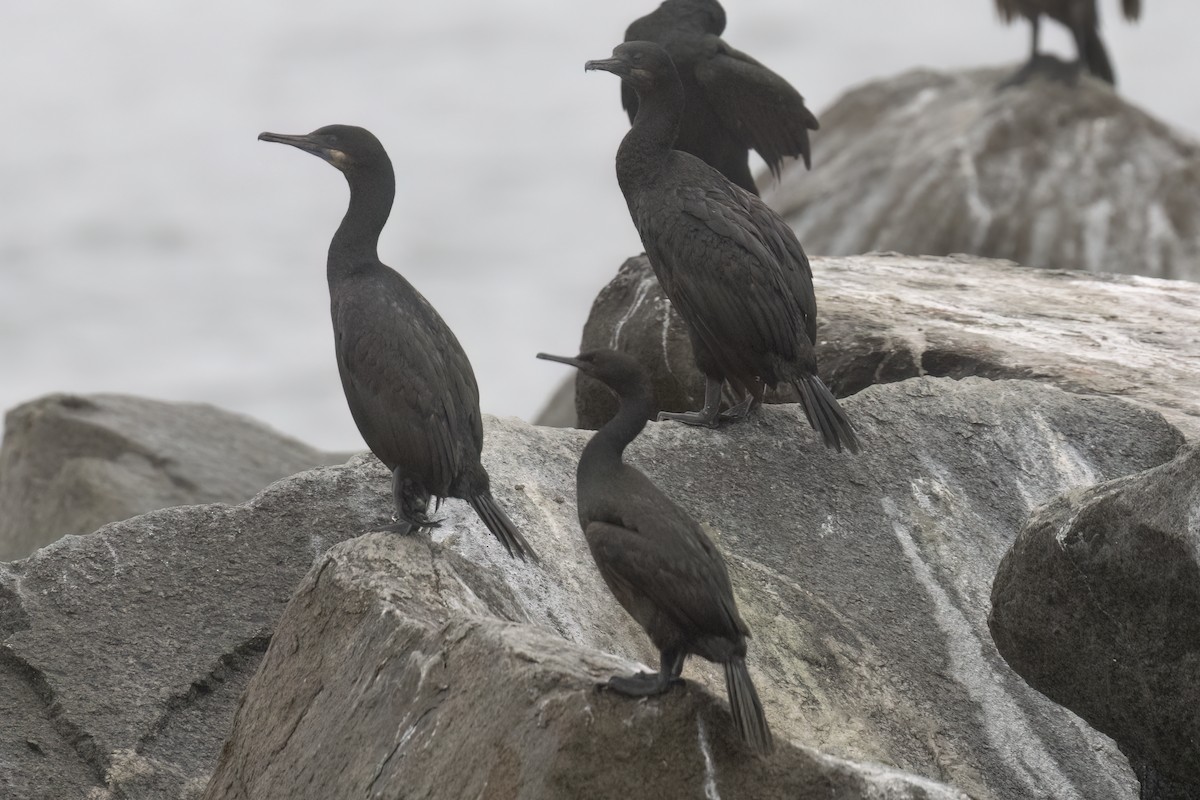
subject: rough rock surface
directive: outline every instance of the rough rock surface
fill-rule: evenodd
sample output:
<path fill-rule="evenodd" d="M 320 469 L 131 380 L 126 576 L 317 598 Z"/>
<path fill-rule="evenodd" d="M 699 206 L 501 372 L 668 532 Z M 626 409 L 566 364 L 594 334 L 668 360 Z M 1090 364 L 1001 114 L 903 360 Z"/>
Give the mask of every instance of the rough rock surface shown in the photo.
<path fill-rule="evenodd" d="M 763 197 L 793 224 L 809 253 L 844 255 L 880 250 L 939 255 L 961 252 L 1010 259 L 1029 266 L 1136 274 L 1162 278 L 1200 279 L 1200 145 L 1133 106 L 1102 82 L 1084 77 L 1075 85 L 1043 78 L 999 91 L 996 87 L 1012 73 L 1010 69 L 983 69 L 951 73 L 916 71 L 854 89 L 820 115 L 822 123 L 818 167 L 767 186 Z"/>
<path fill-rule="evenodd" d="M 1169 463 L 1142 473 L 1064 495 L 1038 510 L 1003 559 L 992 590 L 991 631 L 1001 654 L 1029 683 L 1115 739 L 1142 778 L 1147 800 L 1194 800 L 1200 797 L 1200 449 L 1191 448 Z"/>
<path fill-rule="evenodd" d="M 0 797 L 42 800 L 88 797 L 92 800 L 132 800 L 189 797 L 200 789 L 213 766 L 239 697 L 261 659 L 279 615 L 307 570 L 332 544 L 387 520 L 391 501 L 382 467 L 373 457 L 361 457 L 348 468 L 323 467 L 282 480 L 245 506 L 207 505 L 164 509 L 109 525 L 88 536 L 67 536 L 21 561 L 0 565 L 0 760 Z"/>
<path fill-rule="evenodd" d="M 308 575 L 282 619 L 261 669 L 251 682 L 220 765 L 204 797 L 210 800 L 375 797 L 396 795 L 427 798 L 727 798 L 823 797 L 968 800 L 964 794 L 919 778 L 849 763 L 787 743 L 766 763 L 747 755 L 732 730 L 726 709 L 693 684 L 651 704 L 635 702 L 594 688 L 615 671 L 631 671 L 636 665 L 568 642 L 543 628 L 497 617 L 525 617 L 524 604 L 500 578 L 421 538 L 374 534 L 336 546 Z"/>
<path fill-rule="evenodd" d="M 1075 392 L 1119 396 L 1161 412 L 1191 438 L 1200 432 L 1200 286 L 1189 282 L 1025 268 L 1006 262 L 968 257 L 922 258 L 879 253 L 861 257 L 812 259 L 819 314 L 817 351 L 822 377 L 838 397 L 853 394 L 866 386 L 920 375 L 1035 379 Z M 597 298 L 584 330 L 582 348 L 615 347 L 637 356 L 653 373 L 659 408 L 667 410 L 696 409 L 702 404 L 703 380 L 696 368 L 682 321 L 672 312 L 644 256 L 628 260 Z M 576 398 L 580 427 L 596 428 L 615 412 L 615 400 L 603 386 L 579 375 Z"/>
<path fill-rule="evenodd" d="M 989 588 L 999 559 L 1034 506 L 1074 488 L 1147 469 L 1173 458 L 1181 437 L 1156 414 L 1117 400 L 1077 396 L 1031 382 L 923 378 L 869 389 L 847 400 L 867 450 L 858 457 L 829 453 L 812 437 L 798 408 L 778 405 L 720 432 L 653 423 L 629 457 L 712 528 L 729 560 L 744 617 L 754 631 L 749 661 L 777 738 L 845 759 L 873 762 L 951 785 L 976 799 L 1127 800 L 1135 791 L 1134 778 L 1115 746 L 1025 684 L 993 650 L 986 628 Z M 68 537 L 0 570 L 0 695 L 6 722 L 0 729 L 0 796 L 130 798 L 193 797 L 214 766 L 237 702 L 293 589 L 331 544 L 388 519 L 389 478 L 374 458 L 365 457 L 281 480 L 246 505 L 167 509 L 107 526 L 89 537 Z M 484 459 L 496 494 L 544 558 L 540 567 L 509 560 L 465 504 L 448 500 L 435 550 L 469 591 L 439 593 L 469 646 L 506 665 L 532 633 L 470 622 L 482 603 L 496 619 L 540 627 L 576 645 L 647 662 L 654 657 L 643 634 L 612 599 L 593 567 L 575 517 L 573 468 L 588 434 L 489 418 Z M 727 769 L 723 703 L 691 690 L 604 713 L 704 721 L 715 764 Z M 319 690 L 367 720 L 372 702 L 402 703 L 403 698 L 370 693 L 370 682 L 318 685 L 281 677 L 245 701 L 304 709 Z M 532 663 L 515 685 L 562 687 L 547 694 L 549 715 L 608 659 L 564 649 L 557 662 Z M 389 657 L 432 621 L 390 614 L 375 627 L 327 634 L 395 636 L 382 651 L 357 651 L 354 669 L 412 681 Z M 535 728 L 524 716 L 505 719 L 519 733 L 497 763 L 496 787 L 543 758 L 564 727 Z M 219 766 L 221 774 L 249 781 L 266 760 L 256 741 L 239 734 Z M 457 731 L 483 723 L 477 711 L 461 723 L 437 727 L 438 745 L 459 755 L 459 764 L 480 757 L 481 740 Z M 303 725 L 285 746 L 297 772 L 317 748 L 334 748 Z M 376 770 L 407 729 L 401 709 L 386 740 L 358 741 L 379 759 L 357 769 Z M 704 662 L 689 664 L 684 675 L 723 697 L 721 673 Z M 490 697 L 498 710 L 529 715 L 541 700 L 522 692 L 517 698 Z M 452 646 L 453 635 L 427 636 L 404 659 Z M 663 764 L 655 749 L 638 749 L 646 779 Z M 906 797 L 878 789 L 836 797 Z M 686 742 L 698 748 L 698 723 L 688 722 Z M 445 702 L 470 686 L 446 683 Z M 586 758 L 586 736 L 566 740 Z M 321 664 L 288 662 L 288 669 L 320 669 Z M 382 612 L 386 598 L 363 598 Z M 351 685 L 363 694 L 331 695 Z"/>
<path fill-rule="evenodd" d="M 247 417 L 204 404 L 167 402 L 127 396 L 102 395 L 51 395 L 21 405 L 7 413 L 0 455 L 0 562 L 20 558 L 66 534 L 87 534 L 105 524 L 160 508 L 215 502 L 245 502 L 274 480 L 323 464 L 335 463 L 346 458 L 323 453 Z"/>

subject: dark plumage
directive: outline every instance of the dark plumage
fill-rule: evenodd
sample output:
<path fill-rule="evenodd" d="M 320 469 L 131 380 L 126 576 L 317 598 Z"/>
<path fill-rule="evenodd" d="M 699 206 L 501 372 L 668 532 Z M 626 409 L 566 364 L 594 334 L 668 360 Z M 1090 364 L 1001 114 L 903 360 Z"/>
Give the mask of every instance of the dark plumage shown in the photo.
<path fill-rule="evenodd" d="M 719 37 L 725 27 L 725 13 L 718 0 L 666 0 L 655 11 L 633 22 L 627 30 L 624 41 L 651 41 L 664 47 L 677 67 L 684 90 L 685 104 L 675 148 L 698 156 L 748 192 L 759 193 L 749 170 L 748 150 L 756 150 L 777 178 L 784 157 L 799 157 L 811 168 L 811 154 L 808 130 L 818 130 L 818 119 L 805 107 L 803 98 L 788 82 L 746 54 L 732 48 Z M 628 84 L 622 84 L 622 102 L 632 123 L 637 116 L 638 96 Z"/>
<path fill-rule="evenodd" d="M 1099 22 L 1096 0 L 996 0 L 997 9 L 1004 20 L 1010 23 L 1020 15 L 1030 19 L 1032 35 L 1030 64 L 1035 63 L 1039 56 L 1040 18 L 1043 14 L 1061 23 L 1069 29 L 1076 43 L 1080 61 L 1096 77 L 1115 85 L 1115 74 L 1106 49 L 1099 35 Z M 1137 20 L 1141 12 L 1141 0 L 1121 0 L 1123 14 L 1127 20 Z"/>
<path fill-rule="evenodd" d="M 639 98 L 639 113 L 617 152 L 617 177 L 632 217 L 662 288 L 688 327 L 699 368 L 706 377 L 705 407 L 698 413 L 660 413 L 658 418 L 714 426 L 723 418 L 740 418 L 761 403 L 765 389 L 786 381 L 797 388 L 809 420 L 829 447 L 857 451 L 859 445 L 851 424 L 817 374 L 815 353 L 816 305 L 808 260 L 790 227 L 754 195 L 736 186 L 697 157 L 672 148 L 683 104 L 683 90 L 665 49 L 647 41 L 619 44 L 612 59 L 587 62 L 586 68 L 613 72 L 635 89 Z M 719 406 L 724 381 L 744 399 L 723 416 Z"/>
<path fill-rule="evenodd" d="M 483 439 L 477 384 L 467 355 L 440 315 L 406 279 L 378 260 L 377 241 L 390 213 L 395 193 L 394 171 L 388 155 L 374 135 L 360 127 L 332 125 L 305 135 L 260 134 L 259 140 L 288 144 L 326 160 L 344 174 L 350 188 L 349 208 L 330 245 L 327 265 L 336 358 L 349 409 L 368 447 L 392 473 L 397 525 L 387 528 L 404 532 L 438 524 L 428 516 L 431 497 L 466 499 L 512 556 L 535 556 L 523 536 L 491 496 L 488 475 L 480 461 Z"/>
<path fill-rule="evenodd" d="M 745 662 L 748 628 L 739 615 L 724 559 L 699 524 L 662 492 L 643 473 L 622 461 L 623 451 L 643 429 L 653 405 L 647 376 L 632 357 L 610 350 L 598 350 L 570 358 L 541 354 L 537 357 L 571 365 L 606 384 L 620 399 L 619 411 L 587 442 L 577 468 L 577 498 L 579 519 L 594 560 L 606 584 L 623 607 L 641 625 L 661 654 L 660 672 L 612 677 L 606 685 L 619 693 L 644 697 L 665 692 L 680 676 L 685 658 L 692 653 L 724 666 L 730 707 L 739 736 L 758 754 L 772 752 L 772 736 Z"/>

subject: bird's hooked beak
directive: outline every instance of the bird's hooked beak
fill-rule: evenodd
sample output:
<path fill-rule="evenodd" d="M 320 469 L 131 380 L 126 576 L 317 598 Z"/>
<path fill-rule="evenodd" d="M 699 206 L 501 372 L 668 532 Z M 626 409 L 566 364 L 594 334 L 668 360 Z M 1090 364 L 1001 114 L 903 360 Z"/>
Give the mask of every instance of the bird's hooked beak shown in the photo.
<path fill-rule="evenodd" d="M 590 71 L 597 70 L 606 71 L 623 78 L 629 76 L 630 72 L 630 67 L 623 59 L 614 57 L 614 58 L 595 60 L 590 60 L 585 63 L 585 71 Z"/>
<path fill-rule="evenodd" d="M 535 356 L 539 359 L 557 362 L 569 365 L 579 369 L 584 369 L 585 363 L 576 358 L 560 356 L 544 353 L 539 353 Z"/>
<path fill-rule="evenodd" d="M 349 165 L 349 160 L 344 152 L 327 146 L 311 135 L 292 135 L 267 132 L 261 132 L 257 138 L 262 141 L 286 144 L 317 156 L 339 169 L 344 171 Z"/>

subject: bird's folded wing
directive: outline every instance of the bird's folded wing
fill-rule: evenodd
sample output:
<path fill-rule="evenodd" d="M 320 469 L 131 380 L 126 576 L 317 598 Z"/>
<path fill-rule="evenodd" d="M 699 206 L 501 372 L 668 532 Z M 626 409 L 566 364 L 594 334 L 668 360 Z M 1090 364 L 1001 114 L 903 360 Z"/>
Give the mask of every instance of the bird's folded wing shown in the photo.
<path fill-rule="evenodd" d="M 651 606 L 660 614 L 669 618 L 688 634 L 736 637 L 740 628 L 727 572 L 719 556 L 706 539 L 694 540 L 690 537 L 664 536 L 640 532 L 615 524 L 593 521 L 588 524 L 585 534 L 598 567 L 620 601 L 622 593 Z"/>
<path fill-rule="evenodd" d="M 723 191 L 696 188 L 682 190 L 683 211 L 703 224 L 720 239 L 716 247 L 702 238 L 690 244 L 678 243 L 688 264 L 679 264 L 679 271 L 687 276 L 671 292 L 672 302 L 693 306 L 698 315 L 721 315 L 716 330 L 729 330 L 728 324 L 751 325 L 763 347 L 787 359 L 793 358 L 798 330 L 804 330 L 811 342 L 815 334 L 816 305 L 808 260 L 790 228 L 755 197 L 728 184 Z"/>

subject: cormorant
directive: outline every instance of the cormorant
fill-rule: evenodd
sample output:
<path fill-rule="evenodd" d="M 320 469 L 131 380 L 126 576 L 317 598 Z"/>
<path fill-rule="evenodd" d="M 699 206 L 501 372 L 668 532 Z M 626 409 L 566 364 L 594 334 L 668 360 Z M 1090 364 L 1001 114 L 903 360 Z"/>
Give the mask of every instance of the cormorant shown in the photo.
<path fill-rule="evenodd" d="M 577 468 L 577 502 L 580 524 L 597 567 L 616 599 L 647 633 L 660 652 L 660 672 L 611 677 L 606 686 L 622 694 L 640 697 L 661 694 L 680 678 L 686 656 L 693 654 L 723 665 L 731 711 L 740 737 L 758 754 L 770 753 L 774 744 L 765 716 L 745 663 L 746 641 L 750 634 L 737 609 L 725 561 L 702 527 L 660 490 L 641 471 L 623 462 L 622 453 L 644 428 L 653 404 L 648 378 L 639 364 L 629 355 L 610 350 L 587 351 L 574 358 L 538 354 L 538 358 L 569 364 L 602 382 L 619 397 L 619 411 L 586 444 Z"/>
<path fill-rule="evenodd" d="M 1080 60 L 1093 75 L 1115 86 L 1115 74 L 1105 47 L 1099 35 L 1099 22 L 1096 0 L 995 0 L 997 9 L 1005 22 L 1010 23 L 1020 15 L 1030 19 L 1032 35 L 1030 65 L 1036 63 L 1039 55 L 1040 16 L 1044 14 L 1056 20 L 1068 28 L 1075 40 Z M 1141 0 L 1121 0 L 1123 14 L 1127 20 L 1137 20 L 1141 12 Z"/>
<path fill-rule="evenodd" d="M 721 418 L 740 418 L 761 404 L 765 389 L 787 381 L 798 389 L 807 418 L 829 447 L 857 452 L 858 442 L 853 427 L 817 374 L 815 353 L 816 307 L 809 263 L 792 229 L 756 196 L 735 185 L 699 158 L 672 148 L 684 101 L 682 86 L 666 50 L 651 42 L 631 42 L 616 46 L 611 59 L 586 62 L 585 69 L 611 71 L 638 92 L 639 112 L 617 151 L 617 178 L 652 266 L 666 295 L 687 325 L 700 371 L 706 376 L 704 408 L 698 413 L 660 413 L 657 418 L 715 427 Z M 723 383 L 727 381 L 742 401 L 723 415 L 719 411 Z"/>
<path fill-rule="evenodd" d="M 729 46 L 720 37 L 726 24 L 725 11 L 717 0 L 665 0 L 655 11 L 634 21 L 627 29 L 624 41 L 650 41 L 664 47 L 674 62 L 683 85 L 685 104 L 675 148 L 696 155 L 747 191 L 758 194 L 748 163 L 748 151 L 754 148 L 764 160 L 777 179 L 785 156 L 802 158 L 807 168 L 811 168 L 811 154 L 808 131 L 819 127 L 816 117 L 805 107 L 803 98 L 788 82 L 751 57 Z M 632 123 L 636 117 L 639 99 L 630 85 L 622 84 L 622 103 Z"/>
<path fill-rule="evenodd" d="M 483 434 L 477 385 L 470 363 L 459 342 L 436 310 L 406 279 L 378 259 L 377 242 L 390 213 L 395 193 L 394 170 L 386 151 L 374 135 L 360 127 L 331 124 L 306 135 L 259 134 L 260 140 L 287 144 L 322 158 L 343 173 L 350 187 L 349 207 L 328 248 L 327 271 L 337 364 L 352 417 L 369 448 L 391 472 L 396 525 L 381 529 L 403 532 L 437 525 L 429 516 L 431 496 L 466 499 L 511 556 L 537 558 L 517 528 L 491 496 L 489 476 L 480 462 Z"/>

